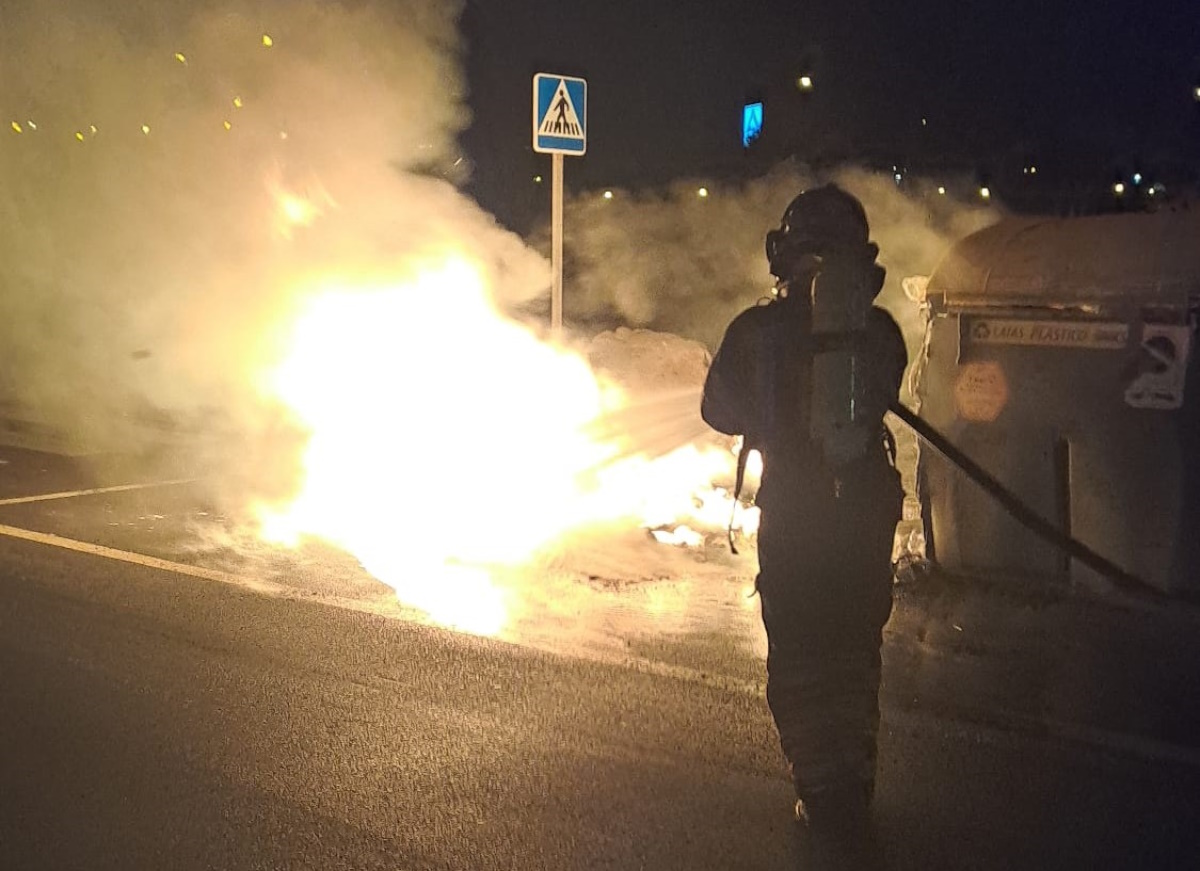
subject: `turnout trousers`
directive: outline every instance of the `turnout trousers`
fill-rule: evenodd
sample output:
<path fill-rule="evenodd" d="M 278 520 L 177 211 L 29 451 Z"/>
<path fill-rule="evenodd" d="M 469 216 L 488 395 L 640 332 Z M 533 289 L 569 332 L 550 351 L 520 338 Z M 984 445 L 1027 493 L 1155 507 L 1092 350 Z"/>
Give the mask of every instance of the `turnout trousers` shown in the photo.
<path fill-rule="evenodd" d="M 890 493 L 876 505 L 838 500 L 800 512 L 792 506 L 764 507 L 759 537 L 760 572 L 757 583 L 768 642 L 767 698 L 798 797 L 813 811 L 827 805 L 834 814 L 847 803 L 865 809 L 874 791 L 879 711 L 882 630 L 892 610 L 891 555 L 899 504 Z"/>

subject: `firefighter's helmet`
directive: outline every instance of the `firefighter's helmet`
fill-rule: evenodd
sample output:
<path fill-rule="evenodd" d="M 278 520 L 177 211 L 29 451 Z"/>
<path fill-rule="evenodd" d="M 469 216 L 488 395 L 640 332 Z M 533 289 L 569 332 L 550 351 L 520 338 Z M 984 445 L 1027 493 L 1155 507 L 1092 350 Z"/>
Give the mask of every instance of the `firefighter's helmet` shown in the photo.
<path fill-rule="evenodd" d="M 785 211 L 779 228 L 767 233 L 765 247 L 771 273 L 778 278 L 787 279 L 795 274 L 806 257 L 824 257 L 841 252 L 858 252 L 869 246 L 869 228 L 864 208 L 856 198 L 835 185 L 829 184 L 804 191 L 794 198 Z"/>

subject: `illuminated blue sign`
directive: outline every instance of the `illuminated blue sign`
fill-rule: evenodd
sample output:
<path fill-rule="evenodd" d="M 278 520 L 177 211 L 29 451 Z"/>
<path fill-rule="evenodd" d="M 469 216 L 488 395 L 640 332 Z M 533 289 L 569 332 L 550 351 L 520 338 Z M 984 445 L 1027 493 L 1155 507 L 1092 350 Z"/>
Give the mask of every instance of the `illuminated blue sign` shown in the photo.
<path fill-rule="evenodd" d="M 757 140 L 762 133 L 763 121 L 763 102 L 755 102 L 746 104 L 743 109 L 742 130 L 742 141 L 743 147 L 747 148 Z"/>

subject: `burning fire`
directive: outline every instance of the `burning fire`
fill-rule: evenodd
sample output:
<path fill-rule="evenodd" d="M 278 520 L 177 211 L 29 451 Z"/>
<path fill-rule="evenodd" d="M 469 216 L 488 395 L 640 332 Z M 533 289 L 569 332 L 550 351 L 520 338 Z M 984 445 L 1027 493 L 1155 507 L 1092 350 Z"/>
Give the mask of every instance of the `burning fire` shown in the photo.
<path fill-rule="evenodd" d="M 369 573 L 393 587 L 400 600 L 429 614 L 434 621 L 479 634 L 497 634 L 521 605 L 492 582 L 488 567 L 522 565 L 569 530 L 622 521 L 651 528 L 659 541 L 692 547 L 704 542 L 696 528 L 724 528 L 733 507 L 731 498 L 708 483 L 728 473 L 733 457 L 724 451 L 686 446 L 653 460 L 592 434 L 595 422 L 627 401 L 621 390 L 597 377 L 580 356 L 542 340 L 498 311 L 478 270 L 464 257 L 450 253 L 412 269 L 402 280 L 370 283 L 329 279 L 311 297 L 292 325 L 288 352 L 263 385 L 270 396 L 289 407 L 309 433 L 300 490 L 290 505 L 260 509 L 263 534 L 274 542 L 295 543 L 305 534 L 329 541 L 354 554 Z M 753 533 L 756 511 L 742 510 L 740 524 Z"/>

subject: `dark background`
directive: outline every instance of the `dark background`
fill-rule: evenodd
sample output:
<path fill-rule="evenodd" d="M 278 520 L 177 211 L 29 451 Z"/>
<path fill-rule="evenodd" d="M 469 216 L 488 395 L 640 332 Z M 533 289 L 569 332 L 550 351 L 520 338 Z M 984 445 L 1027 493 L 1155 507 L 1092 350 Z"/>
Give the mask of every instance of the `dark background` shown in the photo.
<path fill-rule="evenodd" d="M 567 161 L 569 188 L 646 187 L 684 176 L 731 180 L 758 174 L 787 157 L 818 167 L 850 163 L 936 179 L 952 177 L 990 186 L 999 201 L 1016 210 L 1090 211 L 1138 205 L 1133 172 L 1178 192 L 1194 185 L 1200 160 L 1200 103 L 1192 92 L 1200 83 L 1200 8 L 1193 0 L 1105 3 L 1018 0 L 970 3 L 942 0 L 892 4 L 854 0 L 687 2 L 680 0 L 468 0 L 462 19 L 473 123 L 461 142 L 475 169 L 469 190 L 504 222 L 522 228 L 548 207 L 549 191 L 532 180 L 535 175 L 549 176 L 549 159 L 530 150 L 531 76 L 537 70 L 579 75 L 589 79 L 588 155 Z M 764 135 L 747 153 L 740 145 L 741 107 L 748 97 L 766 101 Z M 812 92 L 802 93 L 795 80 L 806 73 L 814 80 Z M 1114 197 L 1111 186 L 1120 178 L 1130 187 L 1125 197 Z"/>

